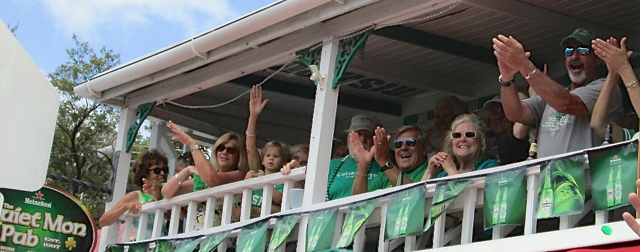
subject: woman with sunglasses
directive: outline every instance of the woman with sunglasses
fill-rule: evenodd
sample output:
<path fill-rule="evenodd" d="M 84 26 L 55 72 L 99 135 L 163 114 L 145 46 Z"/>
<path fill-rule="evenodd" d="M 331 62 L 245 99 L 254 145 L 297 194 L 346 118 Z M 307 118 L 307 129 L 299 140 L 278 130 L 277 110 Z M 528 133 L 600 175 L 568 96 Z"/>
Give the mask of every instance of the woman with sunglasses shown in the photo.
<path fill-rule="evenodd" d="M 227 133 L 218 138 L 213 147 L 214 154 L 209 162 L 196 143 L 192 138 L 170 121 L 168 127 L 177 135 L 171 139 L 189 145 L 195 166 L 190 166 L 175 175 L 167 182 L 163 188 L 162 193 L 167 198 L 216 186 L 238 181 L 243 180 L 249 168 L 246 155 L 244 141 L 241 136 L 235 133 Z M 193 176 L 193 179 L 188 180 L 189 176 Z"/>
<path fill-rule="evenodd" d="M 427 172 L 423 176 L 422 180 L 442 177 L 499 166 L 496 160 L 489 158 L 489 153 L 486 146 L 485 139 L 486 138 L 483 132 L 484 125 L 476 115 L 468 114 L 464 114 L 459 116 L 452 122 L 449 136 L 444 141 L 444 152 L 439 152 L 430 159 Z"/>
<path fill-rule="evenodd" d="M 162 184 L 166 182 L 169 170 L 167 158 L 157 150 L 153 149 L 140 154 L 132 166 L 133 172 L 132 180 L 135 185 L 141 187 L 142 190 L 133 191 L 126 194 L 117 204 L 102 215 L 99 221 L 100 225 L 104 227 L 115 223 L 127 210 L 136 215 L 141 209 L 141 205 L 150 202 L 162 199 L 161 190 Z M 150 223 L 152 228 L 153 223 Z"/>

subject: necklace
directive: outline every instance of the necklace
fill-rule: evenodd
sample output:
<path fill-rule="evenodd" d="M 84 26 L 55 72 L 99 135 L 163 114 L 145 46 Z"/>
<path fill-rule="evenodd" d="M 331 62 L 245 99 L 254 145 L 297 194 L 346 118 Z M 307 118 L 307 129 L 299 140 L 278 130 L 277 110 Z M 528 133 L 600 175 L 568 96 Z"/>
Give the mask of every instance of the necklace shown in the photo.
<path fill-rule="evenodd" d="M 334 171 L 331 176 L 331 177 L 328 182 L 327 185 L 325 200 L 325 201 L 329 201 L 329 195 L 330 189 L 340 169 L 346 161 L 350 156 L 348 155 L 343 158 L 342 159 L 339 164 Z M 371 163 L 369 163 L 367 174 L 367 179 L 369 176 L 369 170 L 370 170 L 372 161 Z"/>

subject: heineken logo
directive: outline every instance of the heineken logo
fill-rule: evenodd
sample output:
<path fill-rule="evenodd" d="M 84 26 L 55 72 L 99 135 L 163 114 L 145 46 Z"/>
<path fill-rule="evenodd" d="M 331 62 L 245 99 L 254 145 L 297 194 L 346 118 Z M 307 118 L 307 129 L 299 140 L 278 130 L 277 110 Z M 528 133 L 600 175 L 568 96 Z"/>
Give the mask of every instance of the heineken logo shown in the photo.
<path fill-rule="evenodd" d="M 611 160 L 610 159 L 610 164 L 616 164 L 621 162 L 621 159 L 616 155 L 615 154 Z"/>
<path fill-rule="evenodd" d="M 36 194 L 35 192 L 36 199 L 43 200 L 44 200 L 43 196 L 44 196 L 39 190 Z"/>

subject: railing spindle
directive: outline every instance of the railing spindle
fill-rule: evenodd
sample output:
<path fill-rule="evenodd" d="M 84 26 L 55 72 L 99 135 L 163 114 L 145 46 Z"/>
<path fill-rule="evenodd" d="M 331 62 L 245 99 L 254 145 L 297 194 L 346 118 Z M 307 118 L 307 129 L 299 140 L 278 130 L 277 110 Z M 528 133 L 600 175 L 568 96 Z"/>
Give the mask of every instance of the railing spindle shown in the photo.
<path fill-rule="evenodd" d="M 210 228 L 212 227 L 214 223 L 213 223 L 216 218 L 216 212 L 215 212 L 217 205 L 216 207 L 217 198 L 215 197 L 208 197 L 206 203 L 205 209 L 204 224 L 204 229 Z"/>
<path fill-rule="evenodd" d="M 157 210 L 156 208 L 154 219 L 152 232 L 151 237 L 153 239 L 162 236 L 162 231 L 164 219 L 164 210 L 159 208 Z"/>
<path fill-rule="evenodd" d="M 266 183 L 263 187 L 263 194 L 261 211 L 260 216 L 267 216 L 271 214 L 272 198 L 273 194 L 273 190 L 275 190 L 274 186 L 271 184 Z M 282 208 L 281 211 L 283 211 Z"/>
<path fill-rule="evenodd" d="M 526 173 L 527 179 L 527 198 L 526 203 L 525 218 L 524 235 L 530 235 L 536 233 L 537 223 L 536 214 L 538 203 L 538 198 L 537 191 L 539 180 L 540 166 L 535 166 L 527 169 Z"/>
<path fill-rule="evenodd" d="M 171 213 L 169 226 L 168 235 L 174 235 L 178 233 L 182 207 L 179 205 L 173 205 L 172 208 Z"/>

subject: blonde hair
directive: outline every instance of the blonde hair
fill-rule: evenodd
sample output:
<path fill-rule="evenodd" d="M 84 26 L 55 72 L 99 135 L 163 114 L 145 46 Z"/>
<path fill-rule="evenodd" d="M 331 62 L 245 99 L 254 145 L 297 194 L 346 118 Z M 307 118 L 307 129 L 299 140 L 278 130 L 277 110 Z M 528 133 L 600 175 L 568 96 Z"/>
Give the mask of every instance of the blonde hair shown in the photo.
<path fill-rule="evenodd" d="M 238 162 L 235 167 L 240 171 L 244 173 L 248 172 L 249 168 L 246 151 L 245 142 L 242 136 L 238 134 L 233 132 L 228 132 L 230 133 L 226 133 L 219 137 L 213 147 L 213 154 L 210 162 L 216 171 L 220 172 L 220 168 L 218 164 L 217 155 L 217 148 L 220 146 L 232 141 L 235 142 L 235 146 L 237 151 L 238 157 Z"/>
<path fill-rule="evenodd" d="M 444 136 L 443 143 L 444 147 L 444 151 L 454 158 L 457 164 L 457 159 L 453 152 L 453 147 L 452 143 L 453 141 L 450 136 L 457 126 L 465 122 L 470 122 L 475 129 L 477 135 L 476 138 L 479 142 L 481 146 L 478 154 L 477 152 L 478 158 L 482 156 L 482 157 L 489 158 L 486 145 L 486 136 L 484 133 L 485 129 L 485 125 L 476 115 L 472 114 L 462 114 L 455 119 L 452 123 L 449 132 Z"/>
<path fill-rule="evenodd" d="M 309 145 L 307 144 L 299 144 L 292 146 L 290 149 L 290 155 L 289 160 L 291 160 L 293 155 L 299 152 L 303 152 L 308 154 L 309 152 Z"/>
<path fill-rule="evenodd" d="M 287 144 L 283 142 L 275 140 L 273 140 L 266 143 L 265 144 L 262 149 L 264 153 L 267 149 L 271 148 L 275 148 L 279 152 L 280 156 L 284 161 L 284 162 L 288 162 L 290 154 L 290 152 L 289 148 Z"/>

